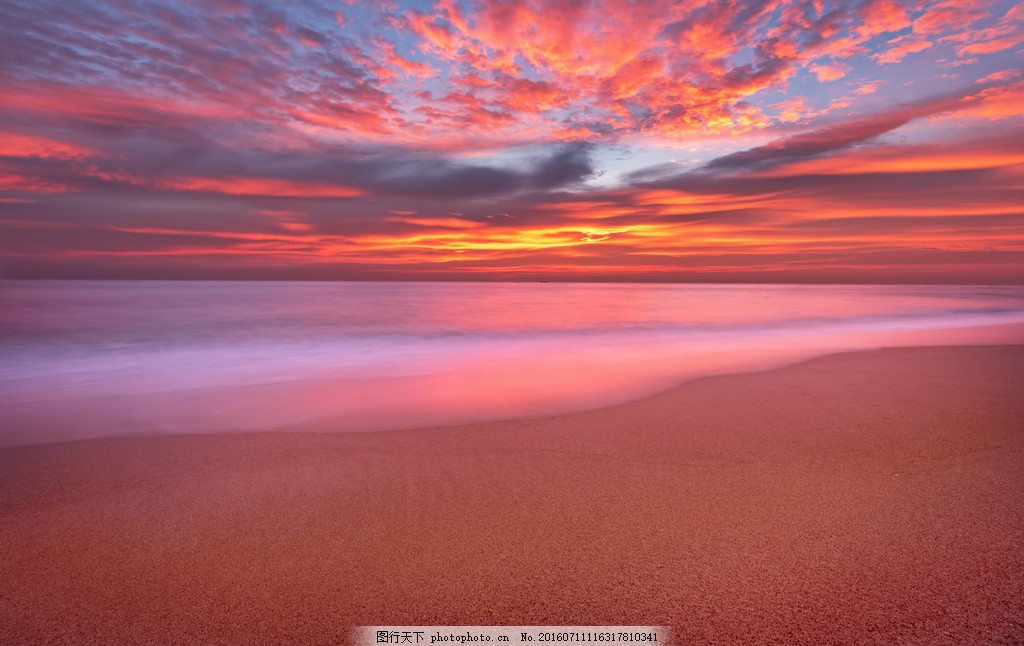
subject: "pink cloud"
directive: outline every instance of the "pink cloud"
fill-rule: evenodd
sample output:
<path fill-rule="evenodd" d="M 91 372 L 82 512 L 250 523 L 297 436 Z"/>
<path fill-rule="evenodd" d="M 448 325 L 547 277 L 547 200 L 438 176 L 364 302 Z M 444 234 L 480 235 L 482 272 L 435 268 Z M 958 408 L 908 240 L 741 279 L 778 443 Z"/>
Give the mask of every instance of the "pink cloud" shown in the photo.
<path fill-rule="evenodd" d="M 895 46 L 885 51 L 873 55 L 872 58 L 882 65 L 892 64 L 901 62 L 907 55 L 923 51 L 932 47 L 934 44 L 926 40 L 912 40 Z"/>
<path fill-rule="evenodd" d="M 844 63 L 833 63 L 831 64 L 811 64 L 810 69 L 816 76 L 819 82 L 825 82 L 837 80 L 842 78 L 850 71 L 851 67 Z"/>

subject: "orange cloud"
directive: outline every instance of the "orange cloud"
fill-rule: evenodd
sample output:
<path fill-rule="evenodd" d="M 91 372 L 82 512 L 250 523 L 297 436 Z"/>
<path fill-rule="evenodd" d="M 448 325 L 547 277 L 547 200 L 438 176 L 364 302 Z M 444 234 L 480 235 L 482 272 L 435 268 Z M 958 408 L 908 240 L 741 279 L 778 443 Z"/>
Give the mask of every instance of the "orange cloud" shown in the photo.
<path fill-rule="evenodd" d="M 842 175 L 872 173 L 906 173 L 994 168 L 1024 164 L 1024 150 L 1011 147 L 998 147 L 991 144 L 977 146 L 962 146 L 952 149 L 942 146 L 927 145 L 907 146 L 879 146 L 855 150 L 840 156 L 789 163 L 758 174 L 764 176 L 790 176 L 830 174 Z M 1017 207 L 1010 207 L 1011 212 Z"/>
<path fill-rule="evenodd" d="M 791 123 L 799 121 L 812 112 L 804 97 L 796 97 L 793 99 L 773 104 L 772 108 L 777 111 L 777 118 L 784 123 Z"/>
<path fill-rule="evenodd" d="M 1017 116 L 1024 114 L 1024 80 L 1008 85 L 988 88 L 963 100 L 964 108 L 959 112 L 964 115 L 981 117 L 989 119 L 1000 119 Z"/>

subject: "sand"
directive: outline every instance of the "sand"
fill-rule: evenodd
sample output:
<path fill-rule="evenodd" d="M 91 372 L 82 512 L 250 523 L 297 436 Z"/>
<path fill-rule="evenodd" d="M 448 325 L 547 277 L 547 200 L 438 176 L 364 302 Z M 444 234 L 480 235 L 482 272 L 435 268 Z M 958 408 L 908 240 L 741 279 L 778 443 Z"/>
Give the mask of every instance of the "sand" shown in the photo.
<path fill-rule="evenodd" d="M 585 414 L 446 429 L 346 434 L 291 433 L 94 440 L 0 450 L 0 644 L 28 643 L 345 643 L 352 624 L 672 625 L 678 643 L 799 643 L 1024 644 L 1024 346 L 895 349 L 829 356 L 771 372 L 700 379 L 653 398 Z"/>

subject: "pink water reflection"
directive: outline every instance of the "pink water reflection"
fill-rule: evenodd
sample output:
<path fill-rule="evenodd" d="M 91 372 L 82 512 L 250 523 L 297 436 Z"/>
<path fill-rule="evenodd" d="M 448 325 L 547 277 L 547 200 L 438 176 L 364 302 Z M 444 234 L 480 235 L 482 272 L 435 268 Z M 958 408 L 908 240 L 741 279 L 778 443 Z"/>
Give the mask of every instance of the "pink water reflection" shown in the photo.
<path fill-rule="evenodd" d="M 21 371 L 0 372 L 0 402 L 6 414 L 0 445 L 28 444 L 118 435 L 282 431 L 381 431 L 561 414 L 604 407 L 646 396 L 702 376 L 770 368 L 833 352 L 893 346 L 1024 343 L 1023 294 L 922 289 L 670 286 L 564 286 L 529 297 L 533 287 L 481 286 L 445 288 L 429 299 L 416 292 L 390 293 L 390 301 L 360 285 L 325 307 L 322 301 L 302 307 L 290 296 L 265 299 L 265 307 L 240 302 L 179 304 L 180 319 L 165 319 L 164 301 L 135 295 L 124 312 L 124 294 L 110 287 L 85 307 L 91 319 L 48 321 L 59 330 L 26 347 Z M 117 327 L 132 320 L 143 329 Z"/>

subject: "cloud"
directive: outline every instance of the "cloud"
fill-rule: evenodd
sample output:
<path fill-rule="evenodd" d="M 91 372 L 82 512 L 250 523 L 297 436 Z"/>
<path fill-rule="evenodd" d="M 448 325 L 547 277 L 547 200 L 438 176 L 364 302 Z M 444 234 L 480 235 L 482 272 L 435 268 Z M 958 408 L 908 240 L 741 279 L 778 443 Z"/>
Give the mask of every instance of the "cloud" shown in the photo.
<path fill-rule="evenodd" d="M 1022 74 L 1021 70 L 1017 69 L 1005 69 L 990 74 L 976 81 L 977 84 L 999 83 L 1011 81 L 1019 78 Z"/>
<path fill-rule="evenodd" d="M 926 11 L 914 20 L 913 33 L 927 35 L 944 33 L 952 30 L 966 28 L 987 15 L 983 8 L 985 3 L 975 0 L 941 0 L 930 5 Z"/>
<path fill-rule="evenodd" d="M 359 159 L 317 160 L 279 160 L 272 165 L 291 176 L 329 179 L 339 182 L 350 181 L 353 185 L 378 195 L 389 196 L 439 198 L 471 198 L 497 195 L 535 189 L 547 190 L 575 185 L 592 176 L 595 172 L 590 159 L 592 146 L 582 143 L 554 145 L 547 153 L 513 167 L 498 165 L 470 164 L 441 157 L 398 150 L 388 150 Z"/>
<path fill-rule="evenodd" d="M 814 64 L 810 65 L 810 69 L 816 76 L 820 82 L 825 82 L 837 80 L 842 78 L 852 69 L 849 65 L 841 63 L 835 63 L 831 64 Z"/>
<path fill-rule="evenodd" d="M 590 157 L 593 146 L 585 143 L 567 144 L 546 159 L 542 160 L 530 173 L 530 183 L 533 187 L 541 189 L 551 189 L 577 183 L 593 176 L 595 172 Z"/>
<path fill-rule="evenodd" d="M 934 46 L 931 36 L 986 18 L 983 6 L 960 7 L 950 2 L 934 4 L 914 20 L 915 38 L 894 37 L 886 50 L 872 39 L 910 26 L 907 8 L 891 0 L 872 0 L 830 9 L 813 2 L 726 2 L 680 7 L 674 3 L 621 1 L 552 3 L 543 0 L 440 2 L 410 10 L 380 2 L 340 13 L 334 3 L 317 1 L 290 8 L 257 3 L 192 3 L 175 0 L 140 4 L 70 0 L 51 12 L 48 3 L 12 0 L 0 41 L 7 92 L 20 102 L 19 110 L 63 114 L 94 126 L 121 128 L 171 119 L 206 121 L 211 139 L 277 136 L 283 145 L 300 145 L 305 138 L 450 150 L 494 150 L 526 142 L 626 137 L 637 134 L 677 139 L 709 133 L 737 134 L 772 126 L 773 114 L 758 114 L 758 93 L 781 90 L 798 69 L 810 69 L 821 83 L 833 82 L 857 70 L 850 60 L 867 53 L 886 66 Z M 994 53 L 1009 46 L 1018 31 L 960 45 L 965 52 Z"/>
<path fill-rule="evenodd" d="M 842 123 L 776 140 L 762 146 L 716 158 L 705 164 L 702 170 L 713 171 L 732 171 L 763 167 L 795 160 L 815 157 L 869 141 L 898 128 L 913 120 L 957 108 L 964 93 L 913 103 L 863 119 Z"/>
<path fill-rule="evenodd" d="M 0 30 L 0 235 L 7 243 L 4 259 L 36 276 L 72 271 L 106 275 L 263 277 L 554 276 L 745 279 L 858 275 L 1000 279 L 1021 273 L 1012 260 L 1024 245 L 1012 225 L 1022 200 L 1020 136 L 1024 89 L 1013 62 L 1023 27 L 1020 10 L 974 0 L 819 2 L 809 0 L 707 3 L 521 0 L 278 4 L 246 0 L 33 1 L 7 0 Z M 989 251 L 976 253 L 977 272 L 941 273 L 954 240 Z M 698 169 L 687 173 L 665 159 L 690 159 Z"/>
<path fill-rule="evenodd" d="M 957 53 L 961 56 L 988 54 L 1004 51 L 1015 47 L 1024 41 L 1024 34 L 1017 34 L 1015 35 L 996 39 L 980 43 L 975 43 L 963 46 L 957 49 Z"/>
<path fill-rule="evenodd" d="M 910 40 L 899 44 L 884 51 L 872 55 L 872 58 L 882 65 L 887 65 L 901 62 L 909 54 L 920 52 L 933 47 L 933 43 L 927 40 Z"/>

